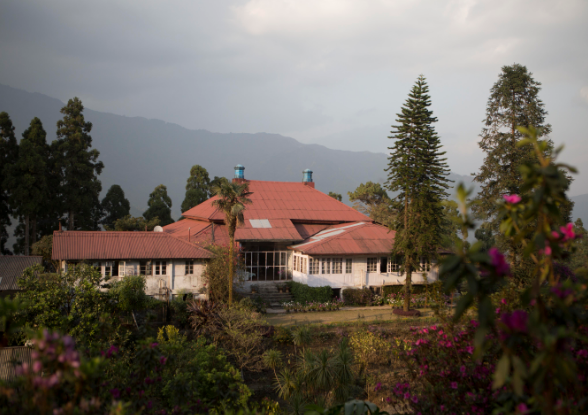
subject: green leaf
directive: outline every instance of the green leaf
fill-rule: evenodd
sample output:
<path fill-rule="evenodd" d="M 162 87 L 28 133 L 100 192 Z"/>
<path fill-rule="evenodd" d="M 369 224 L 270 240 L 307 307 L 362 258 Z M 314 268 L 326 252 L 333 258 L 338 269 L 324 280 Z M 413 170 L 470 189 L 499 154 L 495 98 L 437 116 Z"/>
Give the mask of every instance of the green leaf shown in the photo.
<path fill-rule="evenodd" d="M 473 296 L 469 293 L 460 298 L 457 305 L 454 317 L 454 321 L 457 321 L 471 305 L 473 302 Z"/>
<path fill-rule="evenodd" d="M 494 374 L 493 389 L 497 389 L 501 387 L 505 384 L 509 374 L 510 368 L 510 360 L 508 355 L 503 354 L 498 363 L 496 367 L 496 370 Z"/>

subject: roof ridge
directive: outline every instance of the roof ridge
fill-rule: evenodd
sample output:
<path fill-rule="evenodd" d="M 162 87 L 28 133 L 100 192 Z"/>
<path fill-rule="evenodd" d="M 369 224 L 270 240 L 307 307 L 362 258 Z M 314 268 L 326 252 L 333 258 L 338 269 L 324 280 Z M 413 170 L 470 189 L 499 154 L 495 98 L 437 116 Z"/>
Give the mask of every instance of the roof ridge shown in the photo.
<path fill-rule="evenodd" d="M 338 228 L 334 228 L 330 227 L 323 230 L 309 237 L 301 243 L 292 246 L 287 248 L 294 248 L 298 246 L 305 245 L 311 243 L 313 244 L 313 247 L 322 245 L 324 243 L 329 242 L 332 238 L 347 232 L 347 231 L 352 232 L 356 230 L 360 229 L 366 226 L 370 225 L 370 223 L 356 221 L 357 225 L 353 226 L 352 229 Z M 335 235 L 314 241 L 310 241 L 311 239 L 316 237 L 319 233 L 329 231 L 335 232 L 339 230 L 343 230 L 344 232 L 339 233 Z M 337 226 L 336 224 L 331 226 Z"/>

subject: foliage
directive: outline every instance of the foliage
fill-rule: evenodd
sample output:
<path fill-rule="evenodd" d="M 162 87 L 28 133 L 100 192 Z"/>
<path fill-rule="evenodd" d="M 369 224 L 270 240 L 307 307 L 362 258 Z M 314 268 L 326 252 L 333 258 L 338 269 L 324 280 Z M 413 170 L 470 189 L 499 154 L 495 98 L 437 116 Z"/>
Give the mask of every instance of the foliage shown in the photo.
<path fill-rule="evenodd" d="M 26 269 L 22 277 L 18 279 L 18 284 L 21 289 L 16 298 L 27 306 L 19 312 L 19 318 L 23 323 L 25 327 L 36 328 L 42 327 L 67 333 L 74 337 L 80 343 L 87 347 L 97 346 L 109 337 L 105 333 L 112 330 L 113 321 L 103 319 L 102 314 L 111 312 L 113 308 L 109 293 L 100 289 L 104 281 L 99 271 L 88 265 L 82 264 L 75 266 L 69 266 L 67 272 L 56 274 L 44 274 L 42 266 L 38 265 Z"/>
<path fill-rule="evenodd" d="M 227 228 L 229 236 L 229 248 L 228 257 L 233 259 L 235 243 L 234 237 L 237 226 L 244 223 L 243 213 L 245 210 L 245 205 L 253 202 L 248 198 L 251 194 L 248 189 L 248 182 L 238 183 L 221 182 L 219 186 L 212 187 L 212 193 L 219 197 L 211 204 L 225 214 L 225 225 Z M 235 266 L 235 261 L 228 261 L 229 267 L 227 275 L 228 295 L 228 304 L 232 303 L 234 279 L 236 271 Z"/>
<path fill-rule="evenodd" d="M 181 292 L 180 294 L 172 299 L 169 304 L 171 311 L 171 317 L 174 324 L 181 329 L 185 329 L 189 328 L 190 324 L 189 318 L 190 314 L 188 308 L 189 301 L 193 300 L 193 294 L 189 293 L 186 294 L 186 299 L 185 301 Z"/>
<path fill-rule="evenodd" d="M 228 247 L 221 245 L 212 244 L 205 247 L 213 253 L 202 275 L 205 282 L 204 286 L 206 287 L 210 300 L 216 302 L 229 302 L 229 286 L 227 283 L 228 275 L 230 275 L 231 264 L 236 271 L 238 277 L 237 281 L 233 280 L 234 283 L 241 284 L 242 273 L 240 272 L 243 268 L 242 258 L 238 256 Z"/>
<path fill-rule="evenodd" d="M 76 97 L 68 101 L 67 105 L 60 110 L 64 117 L 57 122 L 57 140 L 53 142 L 51 148 L 55 162 L 55 168 L 60 174 L 61 183 L 60 188 L 63 205 L 68 213 L 68 230 L 82 229 L 91 230 L 98 230 L 98 220 L 102 217 L 100 202 L 98 198 L 102 187 L 98 177 L 104 167 L 102 162 L 98 161 L 99 151 L 91 148 L 92 144 L 92 139 L 90 135 L 92 124 L 85 121 L 83 114 L 84 108 L 80 99 Z M 78 215 L 77 224 L 73 218 Z"/>
<path fill-rule="evenodd" d="M 389 157 L 387 188 L 393 192 L 399 192 L 394 199 L 394 204 L 397 214 L 393 229 L 396 233 L 391 255 L 405 258 L 400 268 L 406 273 L 406 292 L 404 310 L 408 311 L 410 303 L 410 291 L 412 271 L 419 271 L 420 258 L 425 258 L 430 261 L 437 256 L 438 248 L 443 245 L 445 222 L 444 210 L 442 202 L 447 196 L 449 170 L 442 152 L 440 140 L 433 126 L 437 120 L 428 108 L 431 103 L 425 78 L 421 75 L 417 80 L 397 119 L 399 125 L 394 126 L 390 138 L 395 140 Z"/>
<path fill-rule="evenodd" d="M 38 241 L 32 245 L 32 255 L 37 256 L 41 256 L 43 259 L 43 264 L 45 269 L 51 272 L 55 272 L 59 267 L 59 261 L 52 261 L 52 255 L 53 235 L 45 235 Z"/>
<path fill-rule="evenodd" d="M 311 287 L 305 284 L 292 281 L 285 282 L 288 286 L 294 302 L 304 304 L 314 302 L 323 303 L 331 301 L 333 294 L 331 286 L 317 287 Z"/>
<path fill-rule="evenodd" d="M 363 288 L 345 288 L 343 291 L 343 300 L 346 305 L 371 305 L 374 298 L 374 294 L 369 288 L 365 287 Z"/>
<path fill-rule="evenodd" d="M 4 170 L 17 158 L 18 152 L 18 145 L 14 131 L 15 129 L 9 116 L 6 112 L 0 112 L 0 172 L 2 179 L 0 182 L 0 254 L 4 255 L 10 252 L 5 246 L 8 238 L 7 228 L 11 223 L 10 216 L 13 212 L 9 200 L 10 190 L 4 180 L 5 175 Z"/>
<path fill-rule="evenodd" d="M 575 222 L 575 232 L 582 238 L 576 243 L 575 250 L 571 254 L 570 258 L 570 262 L 571 268 L 575 270 L 580 268 L 584 268 L 588 269 L 588 234 L 585 228 L 584 228 L 582 220 L 579 217 Z"/>
<path fill-rule="evenodd" d="M 108 230 L 114 229 L 117 221 L 131 215 L 130 214 L 130 202 L 125 198 L 125 194 L 120 185 L 113 184 L 107 192 L 101 203 L 102 210 L 105 216 L 100 223 Z"/>
<path fill-rule="evenodd" d="M 389 294 L 396 294 L 405 290 L 403 285 L 389 285 L 383 287 L 383 296 L 388 298 Z M 419 294 L 423 293 L 427 291 L 427 285 L 419 284 L 417 285 L 412 285 L 412 290 L 411 292 L 415 294 Z"/>
<path fill-rule="evenodd" d="M 348 192 L 349 199 L 353 204 L 353 208 L 367 215 L 376 222 L 387 226 L 391 227 L 394 221 L 395 213 L 390 200 L 385 190 L 380 183 L 374 183 L 370 181 L 360 184 L 353 192 Z"/>
<path fill-rule="evenodd" d="M 267 323 L 256 313 L 247 308 L 241 307 L 237 304 L 230 307 L 223 305 L 219 305 L 204 311 L 191 305 L 193 327 L 197 332 L 210 338 L 218 347 L 222 347 L 231 361 L 241 370 L 258 371 L 262 366 L 262 354 L 265 347 L 264 335 L 267 331 Z"/>
<path fill-rule="evenodd" d="M 160 221 L 158 217 L 154 217 L 147 221 L 144 217 L 133 217 L 130 215 L 125 216 L 125 217 L 118 219 L 114 222 L 114 231 L 152 231 L 156 226 L 160 225 Z M 107 230 L 113 230 L 111 229 L 107 228 Z"/>
<path fill-rule="evenodd" d="M 496 239 L 493 233 L 491 224 L 487 222 L 481 224 L 479 228 L 475 230 L 475 238 L 483 244 L 481 249 L 487 252 L 492 247 L 496 245 Z"/>
<path fill-rule="evenodd" d="M 10 189 L 10 202 L 14 209 L 15 213 L 24 218 L 25 227 L 23 241 L 19 241 L 22 245 L 22 249 L 14 249 L 19 253 L 30 254 L 30 245 L 36 242 L 37 237 L 36 222 L 36 217 L 42 210 L 49 195 L 48 182 L 47 178 L 50 168 L 48 164 L 49 148 L 46 141 L 46 133 L 39 118 L 34 118 L 31 122 L 29 128 L 24 131 L 22 139 L 18 147 L 18 157 L 10 164 L 5 167 L 3 173 L 5 186 Z M 18 241 L 15 248 L 19 245 Z"/>
<path fill-rule="evenodd" d="M 334 192 L 330 192 L 329 191 L 328 196 L 332 197 L 337 200 L 340 201 L 342 200 L 342 195 Z"/>
<path fill-rule="evenodd" d="M 167 187 L 161 183 L 160 185 L 156 186 L 153 192 L 149 194 L 148 205 L 148 209 L 143 213 L 143 217 L 148 221 L 154 220 L 155 218 L 159 219 L 160 225 L 165 226 L 174 222 L 171 216 L 172 201 L 167 192 Z"/>
<path fill-rule="evenodd" d="M 336 300 L 327 302 L 324 303 L 314 302 L 302 304 L 293 301 L 287 302 L 282 303 L 282 307 L 288 312 L 295 312 L 302 311 L 307 312 L 330 311 L 336 311 L 340 309 L 342 302 L 341 300 Z"/>
<path fill-rule="evenodd" d="M 187 180 L 185 198 L 181 206 L 181 211 L 185 212 L 193 207 L 198 205 L 208 199 L 210 196 L 211 185 L 209 175 L 206 169 L 199 165 L 193 165 L 190 171 L 190 176 Z"/>
<path fill-rule="evenodd" d="M 511 274 L 510 267 L 501 252 L 494 247 L 484 254 L 479 243 L 467 250 L 460 246 L 457 254 L 448 258 L 442 266 L 441 272 L 449 290 L 466 280 L 469 290 L 459 301 L 455 314 L 456 322 L 476 301 L 479 326 L 474 336 L 477 358 L 498 347 L 499 351 L 493 368 L 493 389 L 499 391 L 497 402 L 502 412 L 513 411 L 515 406 L 522 404 L 534 411 L 551 414 L 564 407 L 567 413 L 586 413 L 585 386 L 577 381 L 584 377 L 585 352 L 577 352 L 586 349 L 585 329 L 587 321 L 585 306 L 587 299 L 585 275 L 580 272 L 575 283 L 571 278 L 563 281 L 556 274 L 554 261 L 562 258 L 568 250 L 573 250 L 576 237 L 572 224 L 560 226 L 562 212 L 560 208 L 566 201 L 565 192 L 569 183 L 566 173 L 575 171 L 568 166 L 554 162 L 559 150 L 545 156 L 550 144 L 537 138 L 539 133 L 533 128 L 518 128 L 526 137 L 517 144 L 531 151 L 533 156 L 526 159 L 521 168 L 522 178 L 521 195 L 504 195 L 503 201 L 498 203 L 497 214 L 501 219 L 500 229 L 509 243 L 521 244 L 523 256 L 533 262 L 533 279 L 530 285 L 519 293 L 519 302 L 523 307 L 510 312 L 503 312 L 492 304 L 491 296 Z M 468 212 L 467 193 L 461 185 L 458 190 L 463 227 L 473 227 Z"/>

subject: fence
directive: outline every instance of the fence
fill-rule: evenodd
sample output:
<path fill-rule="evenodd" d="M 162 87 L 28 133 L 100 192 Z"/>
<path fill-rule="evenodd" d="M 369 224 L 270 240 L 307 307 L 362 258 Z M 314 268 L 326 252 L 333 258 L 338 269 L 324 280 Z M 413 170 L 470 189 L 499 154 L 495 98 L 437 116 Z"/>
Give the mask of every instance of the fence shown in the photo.
<path fill-rule="evenodd" d="M 0 349 L 0 380 L 9 380 L 15 377 L 15 370 L 16 366 L 25 363 L 32 364 L 31 353 L 32 349 L 25 346 L 19 347 L 9 347 Z"/>

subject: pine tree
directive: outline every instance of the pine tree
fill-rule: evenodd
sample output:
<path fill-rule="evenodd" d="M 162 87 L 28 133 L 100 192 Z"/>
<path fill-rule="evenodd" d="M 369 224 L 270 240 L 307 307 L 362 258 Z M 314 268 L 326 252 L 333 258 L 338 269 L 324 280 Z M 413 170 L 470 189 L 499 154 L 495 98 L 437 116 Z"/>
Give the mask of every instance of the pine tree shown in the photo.
<path fill-rule="evenodd" d="M 331 190 L 327 195 L 337 200 L 338 201 L 342 201 L 342 195 L 335 192 L 331 192 Z"/>
<path fill-rule="evenodd" d="M 193 207 L 198 205 L 206 200 L 210 197 L 210 191 L 211 185 L 209 175 L 206 169 L 199 165 L 193 165 L 190 171 L 190 176 L 187 180 L 185 198 L 181 206 L 181 211 L 185 212 Z"/>
<path fill-rule="evenodd" d="M 101 203 L 102 209 L 105 215 L 101 222 L 105 227 L 107 229 L 114 229 L 115 223 L 116 221 L 125 217 L 130 214 L 130 202 L 125 197 L 123 189 L 119 185 L 115 184 L 110 187 L 110 188 Z"/>
<path fill-rule="evenodd" d="M 18 155 L 18 145 L 14 131 L 14 127 L 10 118 L 6 112 L 1 112 L 0 115 L 0 254 L 8 254 L 10 251 L 6 249 L 5 245 L 9 236 L 6 228 L 11 225 L 11 221 L 10 216 L 13 211 L 9 201 L 11 190 L 5 180 L 6 174 L 4 170 L 15 161 Z"/>
<path fill-rule="evenodd" d="M 46 141 L 46 133 L 39 118 L 34 118 L 31 122 L 29 127 L 23 134 L 18 150 L 18 156 L 14 163 L 5 168 L 5 181 L 11 190 L 11 204 L 20 218 L 24 220 L 24 227 L 21 231 L 25 240 L 15 244 L 15 253 L 23 253 L 29 255 L 31 245 L 37 241 L 37 216 L 42 212 L 44 203 L 49 198 L 47 161 L 49 154 L 49 147 Z"/>
<path fill-rule="evenodd" d="M 64 119 L 57 121 L 57 140 L 53 142 L 52 148 L 56 163 L 56 168 L 61 177 L 61 184 L 60 189 L 63 202 L 68 215 L 68 229 L 89 228 L 97 228 L 100 215 L 100 205 L 99 196 L 101 189 L 101 183 L 97 177 L 101 172 L 104 166 L 102 162 L 98 161 L 99 151 L 92 148 L 92 139 L 90 135 L 92 124 L 85 121 L 83 114 L 84 107 L 79 99 L 76 97 L 69 100 L 67 105 L 61 109 Z M 80 225 L 76 226 L 75 215 L 82 215 L 78 220 Z"/>
<path fill-rule="evenodd" d="M 446 226 L 442 202 L 447 196 L 446 190 L 449 186 L 447 176 L 449 171 L 442 152 L 440 140 L 432 124 L 437 121 L 429 107 L 431 103 L 425 78 L 421 75 L 417 80 L 399 114 L 396 125 L 389 138 L 395 140 L 390 150 L 387 188 L 393 192 L 399 192 L 393 200 L 397 214 L 394 226 L 396 233 L 391 256 L 401 259 L 403 270 L 406 274 L 404 311 L 409 311 L 412 273 L 421 269 L 421 260 L 428 262 L 437 257 L 437 251 L 443 243 L 443 236 Z"/>
<path fill-rule="evenodd" d="M 517 147 L 517 143 L 522 139 L 522 134 L 517 130 L 517 126 L 533 126 L 539 129 L 541 137 L 547 139 L 550 145 L 548 151 L 552 151 L 553 145 L 547 137 L 551 131 L 551 125 L 545 123 L 547 112 L 544 104 L 539 97 L 541 83 L 537 82 L 525 66 L 518 64 L 504 66 L 498 80 L 492 87 L 486 110 L 486 117 L 483 121 L 485 125 L 480 136 L 479 146 L 487 154 L 479 172 L 474 174 L 474 180 L 482 185 L 477 198 L 478 203 L 474 205 L 474 212 L 481 218 L 487 219 L 489 225 L 485 232 L 495 235 L 497 244 L 501 250 L 509 251 L 512 265 L 516 266 L 517 253 L 521 248 L 512 244 L 507 244 L 499 232 L 500 218 L 496 217 L 497 202 L 504 194 L 520 194 L 522 182 L 520 167 L 533 158 L 527 147 Z M 573 205 L 571 201 L 561 208 L 565 211 L 564 215 L 569 218 Z"/>
<path fill-rule="evenodd" d="M 157 186 L 149 196 L 148 205 L 148 209 L 143 214 L 144 218 L 148 221 L 158 218 L 161 226 L 165 226 L 174 222 L 171 216 L 172 199 L 168 195 L 166 186 L 162 184 Z"/>

